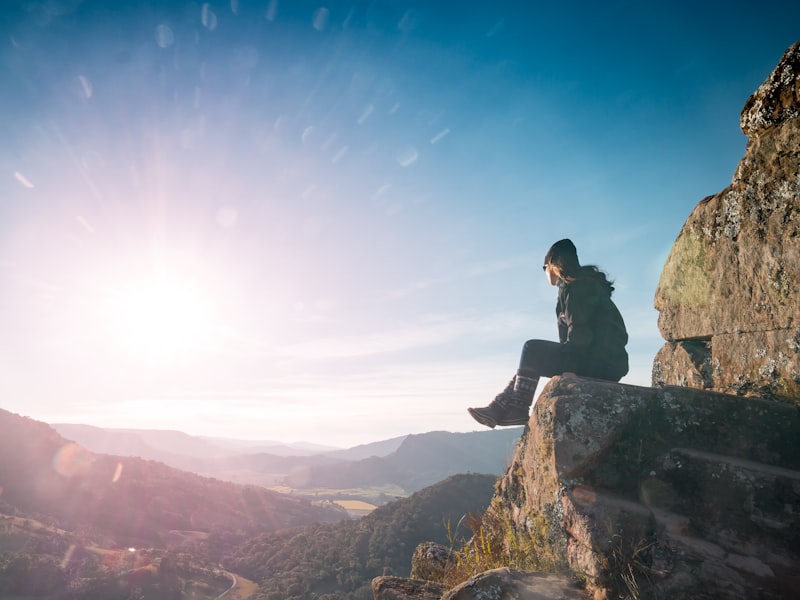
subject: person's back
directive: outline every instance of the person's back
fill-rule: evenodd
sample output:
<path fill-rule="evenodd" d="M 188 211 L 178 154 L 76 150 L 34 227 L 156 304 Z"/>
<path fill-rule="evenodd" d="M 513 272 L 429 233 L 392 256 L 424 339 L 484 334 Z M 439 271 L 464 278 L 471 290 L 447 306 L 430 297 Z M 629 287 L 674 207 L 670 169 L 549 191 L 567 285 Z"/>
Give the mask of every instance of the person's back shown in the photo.
<path fill-rule="evenodd" d="M 628 372 L 628 355 L 625 349 L 629 337 L 621 314 L 611 297 L 613 288 L 602 273 L 592 269 L 570 282 L 565 282 L 560 285 L 557 307 L 560 340 L 574 356 L 576 374 L 618 381 Z"/>

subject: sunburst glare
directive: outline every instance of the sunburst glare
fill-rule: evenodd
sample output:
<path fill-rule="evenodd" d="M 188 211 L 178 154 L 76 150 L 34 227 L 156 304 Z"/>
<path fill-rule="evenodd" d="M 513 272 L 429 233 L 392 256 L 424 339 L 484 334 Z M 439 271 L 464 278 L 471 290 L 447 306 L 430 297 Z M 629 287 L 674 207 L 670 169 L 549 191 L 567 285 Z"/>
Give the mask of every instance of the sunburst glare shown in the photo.
<path fill-rule="evenodd" d="M 162 270 L 127 282 L 113 291 L 106 306 L 108 324 L 113 335 L 123 348 L 138 360 L 159 363 L 187 359 L 201 350 L 209 332 L 212 312 L 210 299 L 200 285 L 180 273 Z"/>

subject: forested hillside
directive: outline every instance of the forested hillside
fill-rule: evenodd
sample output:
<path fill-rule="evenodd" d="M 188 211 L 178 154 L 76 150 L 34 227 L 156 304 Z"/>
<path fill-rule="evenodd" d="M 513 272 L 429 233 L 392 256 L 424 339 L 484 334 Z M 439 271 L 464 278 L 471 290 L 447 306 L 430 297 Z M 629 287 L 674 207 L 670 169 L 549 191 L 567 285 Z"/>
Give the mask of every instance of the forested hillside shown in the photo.
<path fill-rule="evenodd" d="M 153 461 L 94 454 L 63 438 L 48 425 L 0 409 L 0 483 L 3 501 L 29 514 L 43 514 L 56 521 L 61 528 L 72 530 L 80 528 L 113 539 L 119 544 L 164 547 L 170 530 L 192 530 L 242 539 L 259 533 L 317 522 L 335 521 L 346 517 L 345 513 L 332 504 L 315 504 L 254 486 L 242 486 L 184 472 Z"/>
<path fill-rule="evenodd" d="M 450 536 L 469 533 L 457 528 L 460 520 L 466 513 L 481 514 L 493 496 L 496 477 L 484 475 L 457 475 L 405 498 L 384 505 L 359 521 L 346 521 L 333 524 L 319 524 L 293 530 L 261 535 L 245 543 L 223 561 L 224 567 L 260 583 L 260 600 L 373 600 L 369 582 L 375 577 L 384 574 L 409 576 L 412 553 L 418 544 L 428 540 L 448 544 Z"/>
<path fill-rule="evenodd" d="M 157 462 L 95 454 L 61 436 L 48 425 L 0 409 L 0 484 L 2 491 L 0 530 L 0 593 L 2 597 L 52 594 L 54 590 L 69 590 L 62 597 L 71 600 L 94 598 L 215 598 L 237 574 L 259 583 L 258 598 L 273 600 L 371 600 L 370 581 L 380 574 L 408 575 L 413 551 L 421 541 L 449 542 L 451 535 L 469 535 L 458 523 L 467 513 L 480 514 L 493 496 L 496 475 L 460 474 L 385 505 L 359 520 L 349 520 L 344 511 L 327 503 L 316 504 L 253 486 L 242 486 L 183 472 Z M 423 464 L 424 448 L 435 449 L 431 444 L 417 447 L 416 461 Z M 428 463 L 447 460 L 448 452 L 442 451 Z M 221 560 L 227 572 L 217 566 Z"/>

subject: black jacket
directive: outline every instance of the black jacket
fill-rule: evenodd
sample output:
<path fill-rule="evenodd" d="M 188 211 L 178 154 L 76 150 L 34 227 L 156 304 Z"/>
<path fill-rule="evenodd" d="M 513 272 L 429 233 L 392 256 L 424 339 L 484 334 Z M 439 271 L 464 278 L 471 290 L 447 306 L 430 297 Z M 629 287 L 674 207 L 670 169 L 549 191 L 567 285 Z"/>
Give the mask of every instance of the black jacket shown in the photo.
<path fill-rule="evenodd" d="M 599 272 L 598 275 L 586 274 L 568 283 L 560 284 L 556 310 L 558 318 L 559 338 L 575 370 L 576 374 L 618 381 L 628 372 L 628 357 L 625 347 L 629 339 L 622 316 L 611 298 L 612 287 Z"/>

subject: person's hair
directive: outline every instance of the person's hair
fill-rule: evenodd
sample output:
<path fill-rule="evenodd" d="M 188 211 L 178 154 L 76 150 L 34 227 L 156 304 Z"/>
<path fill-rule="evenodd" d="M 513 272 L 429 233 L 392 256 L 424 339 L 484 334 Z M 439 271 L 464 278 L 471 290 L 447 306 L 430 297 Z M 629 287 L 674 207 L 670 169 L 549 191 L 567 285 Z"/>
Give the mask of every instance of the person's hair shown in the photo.
<path fill-rule="evenodd" d="M 560 280 L 569 283 L 579 278 L 595 278 L 607 287 L 610 295 L 614 291 L 613 283 L 604 272 L 594 265 L 581 265 L 578 259 L 576 247 L 570 239 L 562 239 L 552 245 L 545 257 L 545 265 L 550 265 L 551 269 Z"/>

